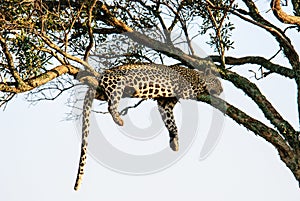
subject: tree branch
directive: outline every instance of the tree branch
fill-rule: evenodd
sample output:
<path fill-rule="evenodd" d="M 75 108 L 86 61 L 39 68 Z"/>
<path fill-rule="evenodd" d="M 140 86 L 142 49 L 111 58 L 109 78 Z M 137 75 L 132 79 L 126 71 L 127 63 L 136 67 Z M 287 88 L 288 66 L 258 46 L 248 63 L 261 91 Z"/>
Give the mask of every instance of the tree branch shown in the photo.
<path fill-rule="evenodd" d="M 300 4 L 299 0 L 291 0 L 292 2 L 293 7 L 295 15 L 298 16 L 300 16 Z"/>
<path fill-rule="evenodd" d="M 120 30 L 115 28 L 102 28 L 98 29 L 100 28 L 96 28 L 92 31 L 94 31 L 94 33 L 101 34 L 109 34 L 120 33 Z"/>
<path fill-rule="evenodd" d="M 70 65 L 60 65 L 38 76 L 24 81 L 27 87 L 26 88 L 22 87 L 17 87 L 19 86 L 15 84 L 17 83 L 8 83 L 0 82 L 0 91 L 4 92 L 19 93 L 29 91 L 39 86 L 43 85 L 52 80 L 64 74 L 68 74 L 74 76 L 75 78 L 79 71 L 79 68 L 74 67 Z"/>
<path fill-rule="evenodd" d="M 295 73 L 293 70 L 283 66 L 276 64 L 275 64 L 264 58 L 259 56 L 250 56 L 237 58 L 233 57 L 226 56 L 225 59 L 226 64 L 233 65 L 253 64 L 261 65 L 262 66 L 266 69 L 273 73 L 273 72 L 292 79 L 295 78 Z M 215 62 L 221 62 L 221 60 L 219 56 L 210 56 L 211 59 Z"/>
<path fill-rule="evenodd" d="M 198 96 L 198 100 L 209 104 L 216 108 L 227 115 L 239 124 L 242 125 L 253 132 L 255 134 L 260 136 L 270 143 L 276 148 L 279 153 L 281 159 L 288 167 L 291 170 L 297 180 L 299 177 L 299 161 L 297 151 L 292 149 L 287 145 L 285 141 L 277 131 L 267 126 L 261 122 L 251 117 L 242 111 L 230 104 L 219 98 L 208 95 L 203 94 Z"/>
<path fill-rule="evenodd" d="M 259 107 L 264 114 L 267 119 L 277 128 L 280 133 L 284 136 L 291 147 L 296 148 L 300 145 L 299 144 L 297 137 L 296 132 L 292 126 L 285 120 L 283 118 L 266 98 L 260 91 L 256 85 L 245 78 L 236 73 L 229 71 L 225 69 L 222 77 L 231 82 L 238 88 L 243 90 Z"/>
<path fill-rule="evenodd" d="M 92 25 L 92 19 L 93 17 L 92 12 L 94 8 L 96 5 L 97 0 L 94 0 L 91 6 L 88 11 L 87 27 L 88 31 L 89 39 L 89 43 L 86 49 L 84 56 L 84 61 L 88 63 L 88 58 L 91 50 L 94 44 L 94 39 Z"/>
<path fill-rule="evenodd" d="M 87 62 L 76 57 L 71 55 L 64 51 L 51 41 L 48 36 L 43 33 L 40 33 L 36 32 L 35 34 L 41 38 L 49 47 L 55 50 L 61 54 L 65 57 L 78 63 L 89 69 L 89 71 L 93 73 L 96 76 L 100 75 L 98 74 L 100 73 L 96 72 L 94 68 L 87 63 Z"/>
<path fill-rule="evenodd" d="M 125 33 L 128 37 L 137 42 L 140 44 L 144 45 L 151 48 L 164 54 L 169 55 L 176 59 L 180 61 L 184 64 L 192 68 L 196 67 L 203 70 L 207 67 L 211 67 L 214 66 L 212 62 L 206 59 L 202 59 L 198 57 L 189 55 L 184 53 L 181 49 L 175 47 L 169 44 L 162 43 L 159 41 L 150 38 L 140 33 L 135 31 L 130 27 L 126 25 L 123 21 L 119 20 L 110 12 L 105 4 L 101 4 L 101 8 L 104 14 L 103 16 L 106 23 L 118 29 L 123 33 Z"/>
<path fill-rule="evenodd" d="M 3 110 L 5 110 L 8 102 L 11 100 L 12 100 L 12 98 L 17 94 L 13 93 L 9 93 L 8 92 L 7 97 L 3 98 L 1 98 L 0 103 L 0 109 L 4 104 L 5 106 L 4 105 Z"/>
<path fill-rule="evenodd" d="M 135 108 L 140 105 L 144 100 L 145 102 L 145 99 L 141 99 L 140 101 L 132 106 L 128 106 L 123 109 L 119 112 L 121 116 L 122 115 L 123 116 L 127 114 L 129 110 L 130 109 Z"/>
<path fill-rule="evenodd" d="M 299 119 L 300 117 L 300 62 L 298 53 L 296 51 L 291 43 L 290 39 L 277 27 L 273 25 L 267 21 L 260 15 L 258 10 L 253 1 L 249 0 L 243 0 L 249 9 L 250 12 L 248 14 L 256 21 L 254 22 L 240 14 L 234 11 L 232 13 L 247 21 L 256 25 L 263 28 L 274 36 L 283 50 L 284 55 L 285 55 L 292 67 L 295 73 L 295 79 L 297 86 L 297 95 L 298 115 Z M 298 5 L 300 4 L 295 3 Z"/>
<path fill-rule="evenodd" d="M 11 73 L 16 82 L 17 85 L 21 87 L 26 87 L 24 82 L 21 78 L 19 74 L 16 69 L 15 70 L 13 58 L 9 51 L 8 47 L 6 43 L 6 40 L 0 34 L 0 44 L 2 48 L 4 54 L 7 62 L 7 65 L 8 69 Z"/>
<path fill-rule="evenodd" d="M 203 94 L 197 97 L 198 101 L 201 101 L 209 104 L 216 108 L 227 115 L 239 124 L 242 125 L 257 135 L 261 136 L 277 148 L 277 150 L 281 153 L 283 152 L 285 156 L 287 156 L 292 157 L 293 155 L 292 149 L 285 143 L 285 139 L 283 139 L 277 131 L 271 128 L 270 128 L 261 122 L 251 117 L 239 109 L 230 104 L 223 100 L 217 97 L 212 96 L 205 94 Z"/>
<path fill-rule="evenodd" d="M 282 10 L 281 5 L 281 0 L 272 0 L 271 3 L 271 7 L 275 16 L 276 16 L 278 20 L 284 23 L 289 24 L 295 24 L 299 26 L 300 26 L 300 17 L 296 16 L 292 16 L 287 14 Z"/>

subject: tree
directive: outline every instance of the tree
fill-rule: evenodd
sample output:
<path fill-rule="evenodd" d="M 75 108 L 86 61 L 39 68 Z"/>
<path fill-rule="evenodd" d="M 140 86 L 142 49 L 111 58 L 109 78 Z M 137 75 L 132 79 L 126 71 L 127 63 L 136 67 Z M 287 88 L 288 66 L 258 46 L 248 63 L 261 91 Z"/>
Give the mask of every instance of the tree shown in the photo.
<path fill-rule="evenodd" d="M 234 71 L 233 67 L 248 64 L 260 65 L 259 72 L 253 72 L 256 79 L 263 79 L 268 76 L 275 74 L 294 80 L 297 87 L 297 101 L 298 115 L 300 115 L 300 68 L 299 55 L 294 46 L 295 42 L 288 36 L 287 32 L 299 33 L 300 27 L 300 2 L 292 0 L 293 16 L 284 12 L 280 0 L 271 0 L 270 5 L 271 10 L 277 20 L 288 25 L 281 28 L 270 22 L 261 12 L 254 1 L 244 0 L 238 3 L 232 0 L 202 0 L 170 1 L 158 0 L 112 1 L 108 3 L 96 0 L 90 1 L 74 1 L 70 0 L 50 1 L 45 0 L 13 1 L 3 0 L 0 6 L 0 43 L 1 47 L 0 58 L 0 78 L 1 102 L 0 106 L 4 107 L 17 93 L 30 92 L 27 99 L 34 101 L 45 99 L 53 100 L 63 92 L 69 90 L 80 80 L 91 85 L 96 85 L 84 75 L 99 75 L 101 68 L 129 62 L 163 62 L 166 57 L 171 58 L 190 68 L 197 68 L 201 70 L 210 67 L 220 75 L 222 79 L 232 83 L 237 90 L 242 90 L 258 107 L 272 126 L 267 125 L 243 112 L 243 108 L 239 108 L 219 98 L 213 101 L 208 95 L 202 95 L 197 99 L 209 104 L 226 113 L 228 117 L 266 140 L 276 148 L 281 159 L 295 176 L 296 180 L 300 183 L 300 134 L 299 129 L 295 129 L 277 110 L 263 94 L 257 85 L 242 74 Z M 273 38 L 278 47 L 277 53 L 269 59 L 258 55 L 251 55 L 239 58 L 228 55 L 228 51 L 235 46 L 231 39 L 232 31 L 235 27 L 230 20 L 233 16 L 247 23 L 258 27 L 267 33 Z M 91 65 L 89 59 L 91 53 L 96 54 L 99 49 L 112 48 L 118 48 L 118 44 L 110 46 L 100 45 L 112 37 L 120 36 L 124 34 L 135 42 L 142 45 L 142 49 L 134 50 L 129 48 L 127 52 L 117 57 L 97 68 Z M 200 58 L 194 51 L 192 41 L 204 35 L 209 35 L 208 43 L 217 53 L 206 58 Z M 188 44 L 188 54 L 175 46 L 175 41 L 171 35 L 178 31 Z M 158 40 L 146 34 L 141 34 L 144 29 L 164 30 L 161 33 L 162 40 Z M 272 61 L 281 52 L 287 60 L 288 65 L 277 64 Z M 79 75 L 80 70 L 87 72 Z M 192 27 L 194 35 L 190 33 Z"/>

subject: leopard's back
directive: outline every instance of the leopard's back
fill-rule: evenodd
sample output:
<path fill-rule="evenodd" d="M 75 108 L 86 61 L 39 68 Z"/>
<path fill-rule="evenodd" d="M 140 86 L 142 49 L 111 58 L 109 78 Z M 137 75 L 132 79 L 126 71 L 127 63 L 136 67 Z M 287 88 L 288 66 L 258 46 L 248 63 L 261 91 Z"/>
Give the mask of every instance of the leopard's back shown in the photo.
<path fill-rule="evenodd" d="M 116 67 L 106 70 L 100 80 L 99 86 L 103 88 L 105 92 L 118 87 L 118 85 L 124 85 L 125 87 L 122 97 L 132 97 L 148 99 L 149 98 L 169 97 L 188 98 L 192 98 L 196 96 L 194 87 L 190 77 L 186 77 L 181 74 L 176 70 L 167 66 L 163 65 L 155 64 L 130 64 Z M 184 69 L 184 67 L 178 67 Z M 193 77 L 197 78 L 196 75 Z"/>

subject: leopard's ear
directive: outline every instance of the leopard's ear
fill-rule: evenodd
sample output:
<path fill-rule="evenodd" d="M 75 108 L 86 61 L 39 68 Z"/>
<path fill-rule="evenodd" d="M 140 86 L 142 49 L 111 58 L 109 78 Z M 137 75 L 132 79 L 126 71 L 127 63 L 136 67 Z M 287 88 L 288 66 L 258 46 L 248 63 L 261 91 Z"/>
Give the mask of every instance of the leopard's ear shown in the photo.
<path fill-rule="evenodd" d="M 206 68 L 205 71 L 204 75 L 207 76 L 211 75 L 212 74 L 211 69 L 212 68 Z"/>

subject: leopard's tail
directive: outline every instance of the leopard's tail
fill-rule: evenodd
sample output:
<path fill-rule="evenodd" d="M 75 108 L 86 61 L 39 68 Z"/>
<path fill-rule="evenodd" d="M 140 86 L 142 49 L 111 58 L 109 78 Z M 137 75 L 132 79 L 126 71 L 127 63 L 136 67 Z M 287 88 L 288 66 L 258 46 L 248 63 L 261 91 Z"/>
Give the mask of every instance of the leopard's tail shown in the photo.
<path fill-rule="evenodd" d="M 84 172 L 84 167 L 86 163 L 87 153 L 87 146 L 88 142 L 87 139 L 89 132 L 90 121 L 89 119 L 92 107 L 92 104 L 95 96 L 96 90 L 92 87 L 90 87 L 86 93 L 84 100 L 83 107 L 82 127 L 82 136 L 81 153 L 80 158 L 78 171 L 76 181 L 74 188 L 76 191 L 80 188 L 81 183 Z"/>

